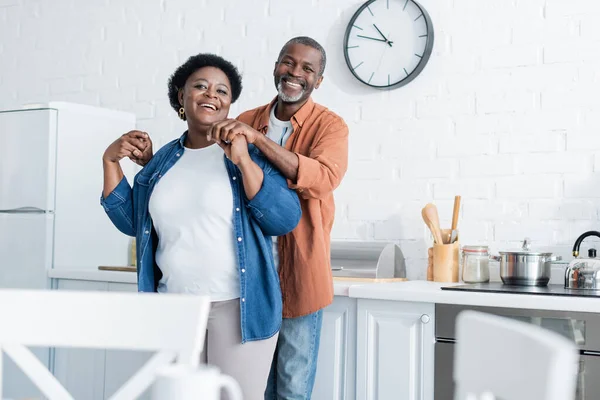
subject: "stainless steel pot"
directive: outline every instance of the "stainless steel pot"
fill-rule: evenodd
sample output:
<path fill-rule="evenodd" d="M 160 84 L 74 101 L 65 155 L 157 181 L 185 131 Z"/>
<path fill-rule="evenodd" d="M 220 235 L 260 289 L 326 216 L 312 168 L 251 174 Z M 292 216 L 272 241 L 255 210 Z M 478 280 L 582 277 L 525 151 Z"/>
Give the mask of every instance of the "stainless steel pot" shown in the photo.
<path fill-rule="evenodd" d="M 500 275 L 501 279 L 504 284 L 523 286 L 546 286 L 550 280 L 551 274 L 551 262 L 562 260 L 560 256 L 552 256 L 552 253 L 540 252 L 535 252 L 530 250 L 529 238 L 525 238 L 522 249 L 515 251 L 499 251 L 500 256 L 491 255 L 490 259 L 500 262 Z"/>

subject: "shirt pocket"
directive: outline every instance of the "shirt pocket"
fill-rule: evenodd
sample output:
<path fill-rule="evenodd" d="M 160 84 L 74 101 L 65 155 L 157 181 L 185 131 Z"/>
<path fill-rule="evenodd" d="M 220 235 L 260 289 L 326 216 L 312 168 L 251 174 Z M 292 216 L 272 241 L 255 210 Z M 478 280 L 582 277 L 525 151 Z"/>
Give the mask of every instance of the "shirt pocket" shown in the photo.
<path fill-rule="evenodd" d="M 135 178 L 136 183 L 142 186 L 149 187 L 155 179 L 158 172 L 150 173 L 146 173 L 142 170 Z"/>

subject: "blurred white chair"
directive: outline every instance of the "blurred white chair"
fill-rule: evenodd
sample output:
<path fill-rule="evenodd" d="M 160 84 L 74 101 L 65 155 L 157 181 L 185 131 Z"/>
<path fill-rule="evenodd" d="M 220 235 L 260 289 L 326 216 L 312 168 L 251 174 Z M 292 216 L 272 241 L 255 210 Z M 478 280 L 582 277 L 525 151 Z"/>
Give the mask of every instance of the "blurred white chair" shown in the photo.
<path fill-rule="evenodd" d="M 24 372 L 49 400 L 69 400 L 74 399 L 48 370 L 25 346 L 97 348 L 121 349 L 157 352 L 109 399 L 114 400 L 130 400 L 138 397 L 152 384 L 157 370 L 174 362 L 197 367 L 203 347 L 211 300 L 207 297 L 183 295 L 62 291 L 44 291 L 1 289 L 0 294 L 0 353 L 5 352 Z M 0 356 L 0 400 L 2 397 L 2 369 Z"/>
<path fill-rule="evenodd" d="M 456 385 L 454 400 L 571 400 L 575 398 L 579 355 L 576 347 L 572 342 L 556 333 L 534 325 L 498 316 L 472 311 L 464 311 L 457 316 L 456 347 L 453 378 Z"/>

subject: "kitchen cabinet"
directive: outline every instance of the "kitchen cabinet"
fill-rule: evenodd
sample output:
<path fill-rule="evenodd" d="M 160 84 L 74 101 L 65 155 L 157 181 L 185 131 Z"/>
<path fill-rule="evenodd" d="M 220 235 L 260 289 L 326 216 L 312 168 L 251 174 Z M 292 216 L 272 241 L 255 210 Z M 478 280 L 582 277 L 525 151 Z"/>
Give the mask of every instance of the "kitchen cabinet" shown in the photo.
<path fill-rule="evenodd" d="M 333 303 L 328 307 L 324 309 L 320 345 L 315 384 L 312 398 L 317 400 L 355 399 L 356 359 L 356 299 L 345 297 L 336 297 Z"/>
<path fill-rule="evenodd" d="M 434 364 L 434 304 L 357 299 L 357 348 L 356 399 L 363 400 L 389 399 L 408 400 L 433 400 Z"/>
<path fill-rule="evenodd" d="M 100 400 L 104 399 L 104 381 L 105 351 L 100 349 L 60 348 L 54 349 L 54 366 L 53 371 L 55 376 L 75 399 L 81 399 Z M 58 280 L 55 287 L 59 290 L 108 291 L 108 283 L 103 282 L 68 280 Z"/>

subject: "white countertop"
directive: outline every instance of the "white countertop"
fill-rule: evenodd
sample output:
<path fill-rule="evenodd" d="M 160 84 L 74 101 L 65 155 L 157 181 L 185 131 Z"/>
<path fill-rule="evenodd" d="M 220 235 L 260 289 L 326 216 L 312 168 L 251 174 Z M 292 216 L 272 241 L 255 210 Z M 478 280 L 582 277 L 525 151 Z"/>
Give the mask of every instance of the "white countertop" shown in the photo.
<path fill-rule="evenodd" d="M 406 281 L 408 282 L 384 283 L 352 286 L 349 290 L 349 297 L 367 299 L 452 304 L 498 307 L 539 309 L 548 310 L 590 312 L 600 313 L 600 298 L 592 298 L 560 296 L 505 293 L 489 293 L 454 291 L 441 290 L 442 287 L 463 284 L 459 283 L 453 284 L 422 281 Z"/>
<path fill-rule="evenodd" d="M 459 285 L 457 284 L 439 283 L 423 281 L 414 281 L 387 283 L 359 283 L 344 281 L 335 281 L 334 286 L 334 295 L 339 296 L 348 296 L 354 298 L 399 301 L 486 306 L 516 308 L 524 308 L 567 311 L 590 312 L 600 313 L 600 298 L 591 298 L 539 295 L 491 293 L 484 293 L 440 290 L 445 286 Z M 136 284 L 136 274 L 132 272 L 125 272 L 90 270 L 54 270 L 49 270 L 48 277 L 56 279 L 63 279 L 114 282 Z"/>
<path fill-rule="evenodd" d="M 55 269 L 48 270 L 48 277 L 55 279 L 83 280 L 88 281 L 96 281 L 109 282 L 126 283 L 137 284 L 137 277 L 135 272 L 107 271 L 97 270 L 69 269 L 71 270 Z"/>
<path fill-rule="evenodd" d="M 131 272 L 111 271 L 97 270 L 70 269 L 51 269 L 48 273 L 48 278 L 60 279 L 92 281 L 111 282 L 137 284 L 136 272 Z M 334 285 L 334 294 L 337 296 L 348 296 L 349 288 L 355 284 L 351 282 L 336 282 Z"/>

